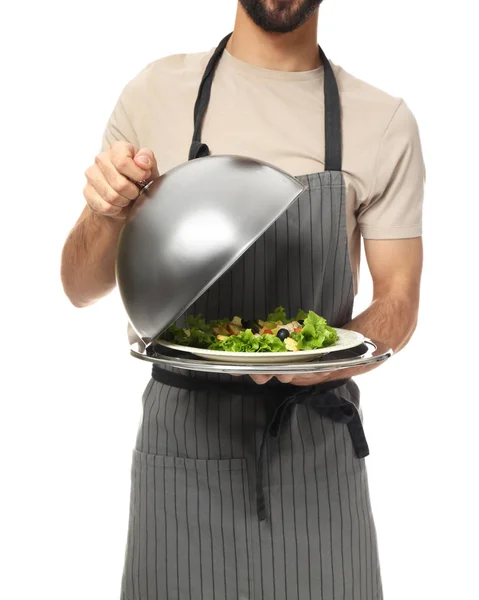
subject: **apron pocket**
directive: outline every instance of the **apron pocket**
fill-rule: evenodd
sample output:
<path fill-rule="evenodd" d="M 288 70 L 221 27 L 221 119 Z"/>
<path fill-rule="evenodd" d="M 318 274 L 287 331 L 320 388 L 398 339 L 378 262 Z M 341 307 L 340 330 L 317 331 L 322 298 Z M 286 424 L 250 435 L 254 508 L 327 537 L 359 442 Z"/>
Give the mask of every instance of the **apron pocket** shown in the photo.
<path fill-rule="evenodd" d="M 251 508 L 246 459 L 240 459 L 205 460 L 149 454 L 134 449 L 131 473 L 131 494 L 128 537 L 122 583 L 125 600 L 146 600 L 150 598 L 175 598 L 187 600 L 200 600 L 214 596 L 219 600 L 225 598 L 252 599 L 252 575 Z"/>

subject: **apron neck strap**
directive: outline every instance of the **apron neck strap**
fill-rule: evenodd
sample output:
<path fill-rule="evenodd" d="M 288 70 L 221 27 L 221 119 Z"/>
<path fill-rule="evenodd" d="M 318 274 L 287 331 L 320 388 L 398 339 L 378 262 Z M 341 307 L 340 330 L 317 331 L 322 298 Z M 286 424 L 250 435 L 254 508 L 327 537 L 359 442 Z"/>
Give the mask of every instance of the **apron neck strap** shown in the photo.
<path fill-rule="evenodd" d="M 325 123 L 325 171 L 341 171 L 342 163 L 341 118 L 339 92 L 335 76 L 330 63 L 320 46 L 318 48 L 324 71 L 324 101 Z M 215 71 L 225 48 L 232 34 L 231 32 L 222 40 L 209 60 L 200 84 L 194 110 L 194 132 L 188 160 L 191 160 L 209 155 L 210 151 L 207 145 L 201 141 L 201 131 L 204 118 L 210 100 L 211 92 Z"/>
<path fill-rule="evenodd" d="M 320 46 L 318 44 L 319 53 L 322 60 L 324 71 L 324 102 L 325 124 L 325 171 L 341 171 L 342 167 L 342 146 L 341 119 L 340 100 L 337 82 L 332 68 L 330 63 Z"/>

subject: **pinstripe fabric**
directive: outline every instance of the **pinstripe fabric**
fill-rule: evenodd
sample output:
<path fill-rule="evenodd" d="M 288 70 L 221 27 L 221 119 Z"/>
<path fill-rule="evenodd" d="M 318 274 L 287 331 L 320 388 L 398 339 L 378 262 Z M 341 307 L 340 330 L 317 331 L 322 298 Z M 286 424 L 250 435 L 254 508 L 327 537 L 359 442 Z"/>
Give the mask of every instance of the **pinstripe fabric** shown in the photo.
<path fill-rule="evenodd" d="M 247 319 L 264 316 L 278 304 L 283 305 L 288 313 L 295 313 L 299 307 L 306 307 L 319 311 L 332 324 L 338 326 L 349 320 L 353 301 L 352 277 L 349 263 L 344 204 L 344 186 L 342 174 L 336 171 L 297 177 L 310 187 L 243 256 L 240 260 L 193 305 L 191 312 L 204 314 L 207 319 L 238 314 Z"/>
<path fill-rule="evenodd" d="M 120 600 L 380 600 L 382 595 L 375 529 L 371 511 L 364 459 L 356 459 L 346 427 L 321 416 L 306 404 L 295 405 L 279 437 L 269 439 L 265 464 L 266 500 L 270 519 L 260 523 L 255 512 L 255 469 L 263 431 L 274 409 L 274 400 L 172 388 L 151 379 L 144 392 L 142 417 L 133 454 L 130 515 Z M 190 310 L 210 318 L 238 315 L 248 318 L 261 317 L 281 303 L 291 315 L 299 308 L 313 309 L 337 327 L 351 319 L 353 300 L 352 276 L 347 247 L 343 174 L 328 172 L 300 177 L 310 187 L 298 200 Z M 359 390 L 352 381 L 335 392 L 359 405 Z M 227 379 L 231 376 L 190 373 L 191 377 Z"/>

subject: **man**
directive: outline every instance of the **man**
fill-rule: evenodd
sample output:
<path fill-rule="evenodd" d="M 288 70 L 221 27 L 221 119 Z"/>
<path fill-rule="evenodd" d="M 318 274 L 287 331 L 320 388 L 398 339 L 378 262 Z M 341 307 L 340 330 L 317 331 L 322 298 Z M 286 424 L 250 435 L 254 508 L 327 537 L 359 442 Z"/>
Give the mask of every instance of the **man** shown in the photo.
<path fill-rule="evenodd" d="M 261 318 L 281 303 L 291 315 L 300 308 L 320 313 L 333 325 L 358 331 L 399 351 L 406 345 L 416 327 L 422 262 L 421 221 L 424 169 L 417 125 L 406 104 L 349 75 L 337 65 L 331 65 L 316 43 L 319 0 L 239 0 L 234 33 L 223 40 L 214 52 L 166 57 L 149 64 L 124 89 L 106 127 L 101 151 L 86 172 L 85 207 L 64 247 L 62 273 L 65 292 L 76 307 L 88 306 L 113 289 L 115 246 L 129 210 L 139 193 L 135 182 L 149 181 L 179 164 L 209 154 L 241 154 L 272 163 L 308 183 L 308 190 L 189 311 L 210 318 L 240 315 L 246 318 Z M 318 375 L 218 377 L 155 367 L 143 397 L 143 414 L 133 455 L 131 510 L 121 600 L 194 599 L 374 600 L 382 597 L 378 554 L 364 459 L 368 452 L 360 417 L 358 388 L 351 378 L 369 369 L 358 369 Z M 357 290 L 361 234 L 374 284 L 374 297 L 368 309 L 351 320 L 354 295 Z M 195 101 L 205 109 L 192 123 Z M 130 327 L 130 342 L 138 339 Z"/>

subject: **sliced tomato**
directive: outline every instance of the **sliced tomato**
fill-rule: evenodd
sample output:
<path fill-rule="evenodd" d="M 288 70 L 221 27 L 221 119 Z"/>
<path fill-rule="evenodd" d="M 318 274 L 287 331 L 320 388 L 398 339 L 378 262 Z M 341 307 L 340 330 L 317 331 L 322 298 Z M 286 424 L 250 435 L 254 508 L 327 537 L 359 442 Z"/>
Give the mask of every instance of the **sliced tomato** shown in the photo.
<path fill-rule="evenodd" d="M 294 328 L 294 332 L 299 333 L 302 331 L 302 327 L 297 327 L 299 328 Z"/>
<path fill-rule="evenodd" d="M 272 330 L 268 329 L 265 329 L 264 332 L 264 334 L 271 334 L 271 335 L 273 334 Z"/>

